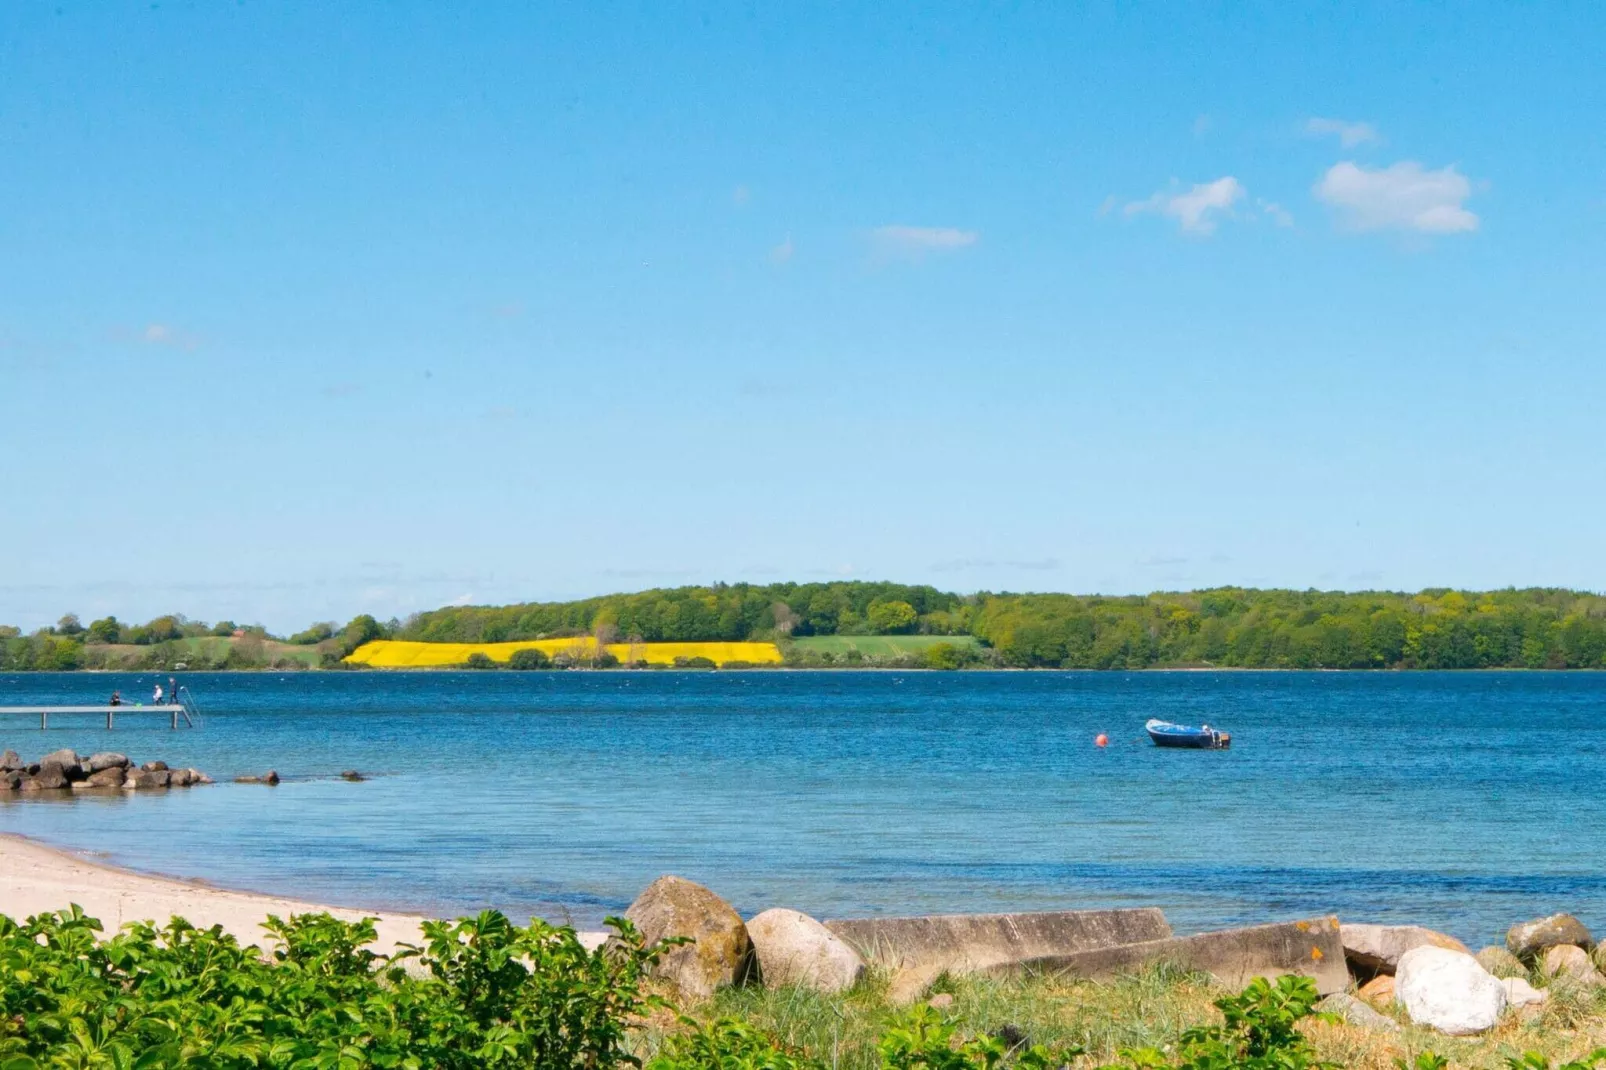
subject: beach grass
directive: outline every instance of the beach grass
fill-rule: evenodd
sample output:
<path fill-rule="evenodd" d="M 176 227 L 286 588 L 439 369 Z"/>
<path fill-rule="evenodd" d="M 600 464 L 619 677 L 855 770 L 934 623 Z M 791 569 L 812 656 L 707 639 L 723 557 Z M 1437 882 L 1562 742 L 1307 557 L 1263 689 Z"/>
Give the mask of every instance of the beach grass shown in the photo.
<path fill-rule="evenodd" d="M 1109 981 L 1091 981 L 1049 976 L 1007 978 L 941 976 L 919 996 L 922 1001 L 944 993 L 953 999 L 943 1010 L 964 1036 L 995 1035 L 1042 1045 L 1054 1051 L 1080 1051 L 1069 1065 L 1081 1070 L 1121 1063 L 1125 1052 L 1142 1049 L 1174 1051 L 1184 1030 L 1223 1021 L 1214 1003 L 1230 991 L 1208 976 L 1158 964 Z M 1453 1070 L 1510 1070 L 1508 1061 L 1536 1051 L 1556 1065 L 1583 1058 L 1606 1043 L 1606 990 L 1535 976 L 1551 995 L 1544 1006 L 1525 1013 L 1509 1013 L 1497 1028 L 1479 1037 L 1453 1038 L 1412 1024 L 1398 1005 L 1386 1014 L 1400 1027 L 1395 1033 L 1368 1029 L 1323 1016 L 1309 1018 L 1301 1026 L 1320 1060 L 1355 1070 L 1396 1070 L 1401 1059 L 1410 1067 L 1420 1053 L 1432 1052 L 1447 1058 Z M 726 1017 L 742 1020 L 833 1070 L 881 1070 L 877 1041 L 906 1011 L 892 1003 L 887 978 L 873 974 L 849 992 L 831 997 L 796 986 L 771 990 L 754 987 L 724 990 L 688 1014 L 700 1023 Z M 675 1026 L 664 1019 L 637 1036 L 637 1053 L 650 1056 Z"/>

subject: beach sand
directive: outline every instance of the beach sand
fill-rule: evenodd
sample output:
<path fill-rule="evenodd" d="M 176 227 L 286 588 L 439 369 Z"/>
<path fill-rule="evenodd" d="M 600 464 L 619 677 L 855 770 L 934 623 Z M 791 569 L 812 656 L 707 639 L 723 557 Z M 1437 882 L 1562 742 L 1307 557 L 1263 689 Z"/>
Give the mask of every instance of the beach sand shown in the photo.
<path fill-rule="evenodd" d="M 108 937 L 127 922 L 154 921 L 162 925 L 175 914 L 204 929 L 218 924 L 243 943 L 264 945 L 270 938 L 260 925 L 270 913 L 281 917 L 310 912 L 326 912 L 348 921 L 377 916 L 375 951 L 389 955 L 399 943 L 422 944 L 421 916 L 331 907 L 272 896 L 224 890 L 185 881 L 145 875 L 113 867 L 14 834 L 0 834 L 0 913 L 20 921 L 30 915 L 64 909 L 76 902 L 87 914 L 100 920 Z"/>

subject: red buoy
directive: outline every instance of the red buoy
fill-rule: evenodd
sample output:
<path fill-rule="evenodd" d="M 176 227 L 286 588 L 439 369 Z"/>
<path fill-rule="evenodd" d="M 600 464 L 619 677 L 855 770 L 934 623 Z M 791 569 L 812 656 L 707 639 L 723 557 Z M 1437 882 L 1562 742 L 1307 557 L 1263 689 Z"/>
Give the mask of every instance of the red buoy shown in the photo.
<path fill-rule="evenodd" d="M 1106 734 L 1101 733 L 1096 736 L 1095 741 L 1095 746 L 1102 748 L 1108 746 L 1108 738 Z"/>

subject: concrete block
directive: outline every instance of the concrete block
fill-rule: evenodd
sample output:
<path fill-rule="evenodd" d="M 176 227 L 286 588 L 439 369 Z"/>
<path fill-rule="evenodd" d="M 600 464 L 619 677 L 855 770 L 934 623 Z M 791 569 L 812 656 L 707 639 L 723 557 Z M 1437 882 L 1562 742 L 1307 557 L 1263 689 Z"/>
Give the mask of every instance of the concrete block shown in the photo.
<path fill-rule="evenodd" d="M 943 971 L 958 974 L 983 970 L 993 966 L 1168 938 L 1173 932 L 1159 908 L 1137 909 L 831 920 L 824 926 L 856 949 L 867 962 L 892 972 L 911 972 L 932 977 Z"/>
<path fill-rule="evenodd" d="M 1024 972 L 1060 973 L 1100 980 L 1162 961 L 1212 974 L 1230 988 L 1239 989 L 1256 977 L 1274 978 L 1291 974 L 1312 977 L 1321 996 L 1345 991 L 1350 982 L 1338 919 L 1328 917 L 1202 933 L 1191 936 L 1150 941 L 1049 956 L 1013 963 L 1002 963 L 986 971 L 997 974 Z"/>

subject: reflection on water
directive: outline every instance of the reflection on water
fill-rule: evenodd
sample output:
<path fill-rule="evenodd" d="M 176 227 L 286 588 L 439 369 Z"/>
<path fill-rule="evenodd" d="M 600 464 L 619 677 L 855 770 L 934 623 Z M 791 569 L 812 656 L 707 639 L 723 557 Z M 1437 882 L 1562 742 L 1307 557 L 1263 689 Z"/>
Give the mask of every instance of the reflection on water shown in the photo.
<path fill-rule="evenodd" d="M 0 743 L 32 759 L 63 745 L 196 766 L 220 779 L 275 768 L 287 781 L 278 787 L 228 784 L 137 795 L 0 796 L 0 828 L 99 851 L 126 865 L 334 902 L 455 914 L 487 906 L 592 924 L 624 906 L 652 877 L 671 871 L 708 883 L 746 911 L 787 904 L 818 915 L 1162 905 L 1180 930 L 1317 913 L 1428 924 L 1483 943 L 1516 919 L 1565 908 L 1606 924 L 1606 803 L 1595 790 L 1606 769 L 1606 674 L 930 673 L 613 673 L 188 675 L 209 714 L 201 730 L 172 732 L 152 719 L 129 720 L 110 733 L 94 717 L 54 718 L 49 733 L 20 718 L 0 718 Z M 90 701 L 117 686 L 133 694 L 138 677 L 76 674 L 0 677 L 0 704 Z M 1230 752 L 1156 751 L 1141 734 L 1148 716 L 1221 726 L 1235 738 Z M 361 784 L 337 779 L 349 767 L 374 776 Z"/>

